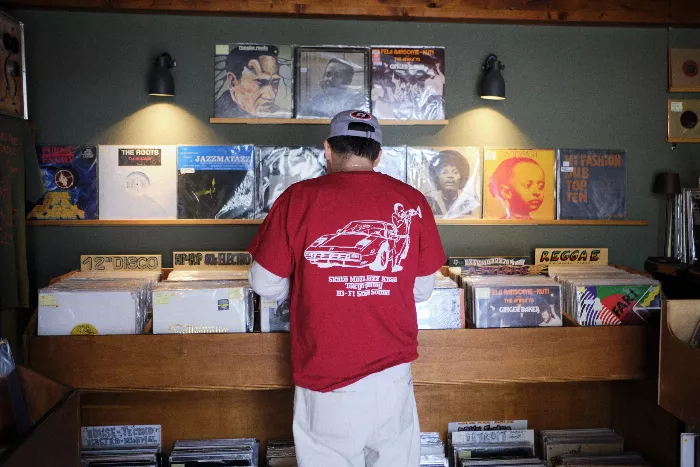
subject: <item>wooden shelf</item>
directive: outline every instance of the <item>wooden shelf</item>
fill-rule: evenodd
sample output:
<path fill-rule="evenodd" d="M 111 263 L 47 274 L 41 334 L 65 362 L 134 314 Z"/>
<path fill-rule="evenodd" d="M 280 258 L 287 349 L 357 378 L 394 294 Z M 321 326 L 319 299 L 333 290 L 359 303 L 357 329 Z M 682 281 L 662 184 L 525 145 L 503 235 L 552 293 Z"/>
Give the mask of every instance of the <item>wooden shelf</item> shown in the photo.
<path fill-rule="evenodd" d="M 667 138 L 666 142 L 671 143 L 700 143 L 700 138 Z"/>
<path fill-rule="evenodd" d="M 679 338 L 679 336 L 690 338 L 700 315 L 700 300 L 666 300 L 664 304 L 662 315 L 660 348 L 659 383 L 659 405 L 679 419 L 693 426 L 700 426 L 700 349 L 691 346 Z"/>
<path fill-rule="evenodd" d="M 289 360 L 289 334 L 254 333 L 250 334 L 92 336 L 27 336 L 28 360 L 31 368 L 49 377 L 83 390 L 118 391 L 123 390 L 274 389 L 291 387 Z M 638 380 L 654 374 L 656 362 L 647 350 L 657 334 L 654 327 L 623 326 L 619 327 L 579 327 L 512 329 L 423 331 L 419 332 L 420 358 L 413 364 L 415 384 L 437 384 L 460 385 L 472 383 L 613 381 L 618 380 Z"/>
<path fill-rule="evenodd" d="M 331 119 L 291 118 L 287 119 L 281 118 L 212 118 L 208 121 L 213 124 L 243 124 L 266 125 L 284 125 L 288 124 L 299 125 L 326 125 L 330 124 Z M 380 124 L 386 126 L 408 126 L 421 125 L 426 126 L 430 125 L 439 126 L 444 126 L 449 124 L 449 120 L 379 120 Z"/>
<path fill-rule="evenodd" d="M 165 226 L 204 225 L 256 225 L 262 223 L 262 219 L 173 219 L 169 220 L 27 220 L 25 225 L 34 227 L 41 226 L 146 226 L 150 225 Z M 649 222 L 641 220 L 536 220 L 478 219 L 437 219 L 437 225 L 508 225 L 512 226 L 551 225 L 612 226 L 647 226 Z"/>

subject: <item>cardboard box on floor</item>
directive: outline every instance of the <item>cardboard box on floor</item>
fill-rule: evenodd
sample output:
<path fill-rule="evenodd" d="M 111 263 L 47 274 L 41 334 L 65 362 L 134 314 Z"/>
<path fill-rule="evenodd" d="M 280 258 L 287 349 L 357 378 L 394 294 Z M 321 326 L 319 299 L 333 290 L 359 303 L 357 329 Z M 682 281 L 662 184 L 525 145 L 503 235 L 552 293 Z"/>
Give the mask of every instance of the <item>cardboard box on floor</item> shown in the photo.
<path fill-rule="evenodd" d="M 9 448 L 0 455 L 0 467 L 75 467 L 80 465 L 80 396 L 77 391 L 44 377 L 38 373 L 23 367 L 18 367 L 18 370 L 31 427 L 24 437 L 14 442 Z M 0 402 L 0 435 L 8 433 L 16 433 L 14 428 L 15 422 L 13 411 L 8 397 L 1 397 Z M 0 394 L 5 396 L 9 393 L 4 385 L 4 381 L 0 381 Z M 6 446 L 5 440 L 0 437 L 0 445 Z"/>

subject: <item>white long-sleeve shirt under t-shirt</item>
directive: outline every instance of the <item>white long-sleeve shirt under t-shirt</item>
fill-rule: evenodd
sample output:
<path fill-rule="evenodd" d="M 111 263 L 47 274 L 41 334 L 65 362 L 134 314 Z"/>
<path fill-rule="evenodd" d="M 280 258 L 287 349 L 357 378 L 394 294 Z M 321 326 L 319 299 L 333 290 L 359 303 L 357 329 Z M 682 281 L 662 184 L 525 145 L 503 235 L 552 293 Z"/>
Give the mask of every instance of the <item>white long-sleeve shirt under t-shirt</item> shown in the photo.
<path fill-rule="evenodd" d="M 252 290 L 264 298 L 277 301 L 281 301 L 289 298 L 289 287 L 290 283 L 289 278 L 280 277 L 272 273 L 254 261 L 249 272 L 249 280 Z M 416 303 L 427 301 L 432 294 L 435 281 L 435 273 L 428 276 L 416 277 L 413 288 L 414 298 Z"/>

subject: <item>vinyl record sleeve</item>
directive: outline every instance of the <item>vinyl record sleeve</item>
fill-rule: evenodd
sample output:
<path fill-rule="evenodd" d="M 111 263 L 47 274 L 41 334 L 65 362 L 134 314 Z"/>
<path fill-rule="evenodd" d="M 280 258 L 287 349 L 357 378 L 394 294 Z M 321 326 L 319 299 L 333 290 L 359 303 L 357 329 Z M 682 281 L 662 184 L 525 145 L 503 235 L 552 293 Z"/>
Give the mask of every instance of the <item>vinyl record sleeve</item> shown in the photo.
<path fill-rule="evenodd" d="M 532 219 L 553 220 L 555 215 L 555 150 L 543 149 L 520 150 L 516 149 L 495 149 L 485 148 L 484 153 L 484 219 Z"/>
<path fill-rule="evenodd" d="M 599 220 L 624 219 L 626 215 L 626 188 L 627 184 L 626 169 L 626 152 L 622 150 L 596 150 L 574 149 L 559 149 L 557 156 L 557 219 L 586 219 Z"/>
<path fill-rule="evenodd" d="M 142 145 L 102 145 L 98 146 L 99 158 L 98 170 L 99 176 L 99 193 L 100 219 L 177 219 L 176 173 L 177 169 L 176 146 L 143 146 Z"/>
<path fill-rule="evenodd" d="M 407 151 L 407 183 L 422 192 L 425 196 L 436 218 L 481 218 L 481 168 L 482 160 L 480 148 L 470 147 L 409 147 Z"/>
<path fill-rule="evenodd" d="M 219 118 L 291 118 L 293 114 L 293 80 L 294 70 L 292 58 L 292 47 L 288 45 L 250 44 L 218 44 L 215 49 L 214 82 L 214 117 Z"/>
<path fill-rule="evenodd" d="M 577 321 L 583 326 L 630 324 L 646 324 L 655 316 L 660 315 L 661 305 L 660 285 L 639 284 L 609 285 L 602 284 L 598 285 L 576 285 L 576 309 Z"/>
<path fill-rule="evenodd" d="M 178 219 L 218 219 L 253 218 L 255 210 L 255 194 L 254 145 L 241 145 L 237 146 L 178 146 Z"/>
<path fill-rule="evenodd" d="M 270 210 L 274 202 L 288 187 L 297 182 L 318 177 L 326 174 L 326 162 L 323 149 L 311 147 L 297 147 L 263 146 L 256 147 L 258 163 L 256 172 L 257 184 L 257 201 L 256 218 L 264 218 Z"/>
<path fill-rule="evenodd" d="M 370 111 L 369 72 L 369 48 L 357 47 L 326 46 L 322 47 L 296 47 L 295 109 L 297 118 L 331 118 L 341 111 L 350 110 Z"/>
<path fill-rule="evenodd" d="M 97 150 L 96 146 L 40 146 L 37 150 L 43 183 L 46 193 L 28 215 L 28 219 L 98 219 Z"/>
<path fill-rule="evenodd" d="M 260 305 L 260 314 L 261 324 L 260 328 L 261 332 L 290 332 L 290 326 L 289 300 L 279 301 L 272 300 L 261 298 Z"/>
<path fill-rule="evenodd" d="M 406 146 L 398 146 L 396 147 L 382 147 L 380 162 L 374 170 L 397 179 L 405 183 L 407 175 L 407 150 Z"/>
<path fill-rule="evenodd" d="M 441 120 L 445 119 L 444 102 L 445 72 L 445 50 L 441 47 L 422 47 L 385 46 L 381 47 L 373 47 L 371 51 L 372 77 L 372 112 L 379 119 L 420 120 Z"/>
<path fill-rule="evenodd" d="M 560 285 L 551 285 L 523 286 L 516 285 L 508 286 L 474 286 L 476 328 L 523 327 L 562 326 L 561 305 L 561 292 Z"/>

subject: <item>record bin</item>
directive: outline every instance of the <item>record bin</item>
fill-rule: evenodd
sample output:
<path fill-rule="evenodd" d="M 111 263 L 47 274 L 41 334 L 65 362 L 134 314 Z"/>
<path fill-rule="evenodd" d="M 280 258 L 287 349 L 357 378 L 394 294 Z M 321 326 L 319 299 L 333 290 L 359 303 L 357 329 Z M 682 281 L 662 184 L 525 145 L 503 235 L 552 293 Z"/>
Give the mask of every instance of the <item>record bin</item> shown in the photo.
<path fill-rule="evenodd" d="M 47 378 L 32 370 L 17 366 L 31 427 L 27 434 L 0 455 L 0 467 L 74 467 L 80 464 L 80 394 L 75 390 Z M 0 433 L 11 431 L 15 422 L 9 402 L 3 399 L 0 403 Z"/>

